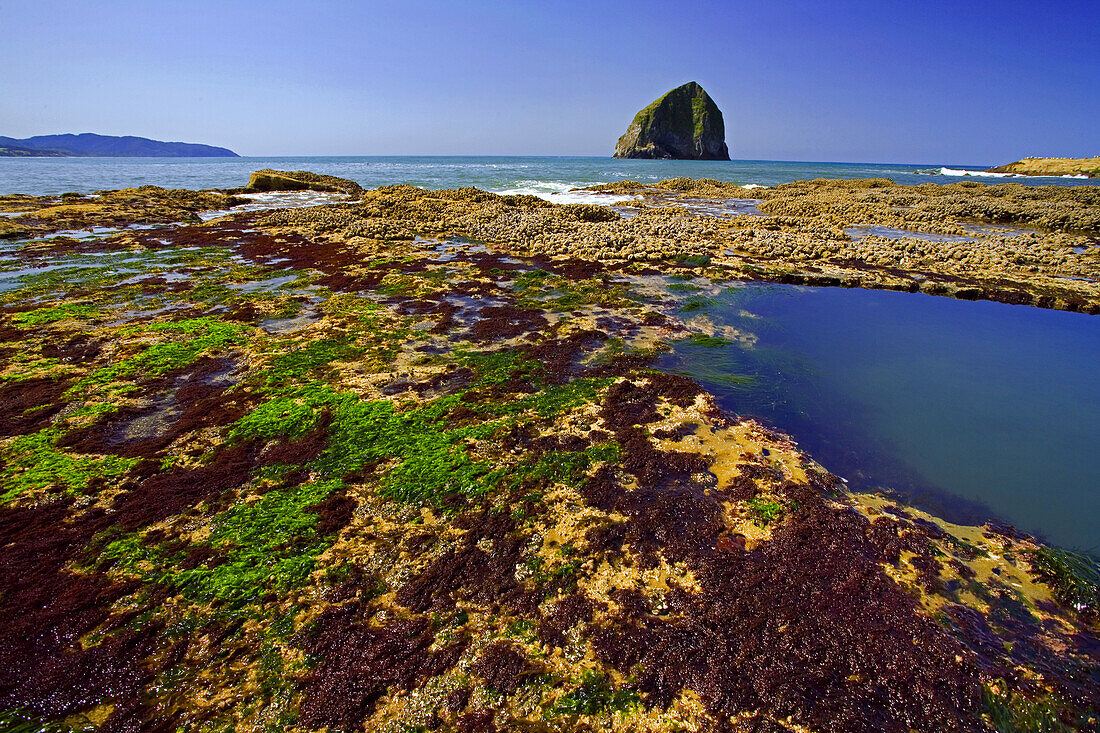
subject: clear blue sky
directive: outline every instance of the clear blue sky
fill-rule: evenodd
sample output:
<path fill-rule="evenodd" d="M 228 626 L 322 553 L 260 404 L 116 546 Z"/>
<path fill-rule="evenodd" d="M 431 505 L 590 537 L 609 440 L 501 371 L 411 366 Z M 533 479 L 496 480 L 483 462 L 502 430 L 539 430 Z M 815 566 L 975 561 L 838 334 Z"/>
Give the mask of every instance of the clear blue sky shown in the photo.
<path fill-rule="evenodd" d="M 689 80 L 701 82 L 725 114 L 728 142 L 734 158 L 978 164 L 1006 162 L 1025 155 L 1100 156 L 1100 2 L 937 1 L 805 2 L 556 0 L 332 2 L 240 1 L 77 2 L 0 0 L 0 136 L 89 131 L 224 145 L 246 155 L 407 154 L 608 155 L 635 111 L 666 90 Z"/>

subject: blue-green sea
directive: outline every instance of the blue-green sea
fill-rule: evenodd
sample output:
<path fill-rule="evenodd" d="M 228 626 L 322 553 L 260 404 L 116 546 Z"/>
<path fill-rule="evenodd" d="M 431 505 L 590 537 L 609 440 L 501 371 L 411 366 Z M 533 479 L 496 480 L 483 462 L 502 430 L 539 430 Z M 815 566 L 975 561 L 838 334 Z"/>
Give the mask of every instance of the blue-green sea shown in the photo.
<path fill-rule="evenodd" d="M 751 284 L 724 289 L 702 312 L 720 326 L 730 326 L 754 338 L 714 349 L 683 342 L 661 360 L 661 368 L 693 377 L 706 386 L 727 410 L 757 418 L 793 436 L 805 451 L 858 491 L 893 489 L 909 501 L 955 521 L 975 524 L 993 518 L 1067 547 L 1100 549 L 1100 475 L 1097 445 L 1100 426 L 1100 316 L 981 301 L 964 301 L 921 294 L 853 289 Z"/>
<path fill-rule="evenodd" d="M 397 183 L 407 183 L 427 188 L 476 187 L 495 192 L 517 192 L 556 197 L 572 188 L 624 180 L 652 182 L 674 177 L 711 178 L 743 184 L 772 185 L 801 179 L 886 177 L 903 184 L 942 183 L 972 180 L 994 183 L 1009 181 L 1031 185 L 1096 185 L 1100 180 L 1061 178 L 1024 178 L 962 177 L 964 171 L 978 172 L 977 168 L 936 163 L 924 165 L 902 164 L 803 162 L 737 160 L 724 162 L 706 161 L 626 160 L 598 157 L 343 156 L 332 157 L 150 158 L 0 158 L 0 194 L 21 193 L 37 195 L 92 191 L 151 184 L 171 188 L 225 188 L 245 185 L 250 172 L 258 169 L 307 170 L 351 179 L 368 188 Z"/>

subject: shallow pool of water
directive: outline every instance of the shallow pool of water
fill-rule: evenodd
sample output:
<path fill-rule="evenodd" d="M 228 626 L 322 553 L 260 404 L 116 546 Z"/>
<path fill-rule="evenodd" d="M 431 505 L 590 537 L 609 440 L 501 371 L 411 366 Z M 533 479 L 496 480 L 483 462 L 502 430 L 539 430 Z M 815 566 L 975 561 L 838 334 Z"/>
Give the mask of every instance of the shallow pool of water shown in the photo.
<path fill-rule="evenodd" d="M 756 417 L 792 435 L 807 452 L 857 490 L 886 487 L 955 520 L 980 521 L 993 516 L 1062 545 L 1092 550 L 1100 546 L 1100 452 L 1097 448 L 1100 415 L 1100 318 L 1080 314 L 894 292 L 764 285 L 727 288 L 704 311 L 718 326 L 731 326 L 756 337 L 716 349 L 682 343 L 660 363 L 663 369 L 695 376 L 717 395 L 726 409 Z M 730 375 L 746 375 L 752 380 L 730 379 Z"/>

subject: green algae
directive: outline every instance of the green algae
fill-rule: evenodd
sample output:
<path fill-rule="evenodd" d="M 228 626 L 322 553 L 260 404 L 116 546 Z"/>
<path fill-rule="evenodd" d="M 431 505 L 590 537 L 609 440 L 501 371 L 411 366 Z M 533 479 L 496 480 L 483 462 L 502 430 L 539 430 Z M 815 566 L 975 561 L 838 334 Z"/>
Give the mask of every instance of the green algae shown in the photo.
<path fill-rule="evenodd" d="M 1095 612 L 1100 609 L 1100 559 L 1088 554 L 1075 552 L 1047 546 L 1039 546 L 1028 558 L 1039 574 L 1051 587 L 1057 600 L 1061 603 L 1081 611 Z"/>
<path fill-rule="evenodd" d="M 722 337 L 711 336 L 699 333 L 695 333 L 680 342 L 685 344 L 707 348 L 715 348 L 730 345 L 734 342 Z"/>
<path fill-rule="evenodd" d="M 274 594 L 281 595 L 304 584 L 316 566 L 316 557 L 333 542 L 333 538 L 319 536 L 316 527 L 319 517 L 308 509 L 324 499 L 341 485 L 336 481 L 321 481 L 271 489 L 254 501 L 246 501 L 212 517 L 210 535 L 203 544 L 189 546 L 190 552 L 201 547 L 217 558 L 217 562 L 181 570 L 179 566 L 188 556 L 183 550 L 169 551 L 163 546 L 150 546 L 141 534 L 134 533 L 108 542 L 99 553 L 100 562 L 109 562 L 115 570 L 135 574 L 145 582 L 169 585 L 195 603 L 220 602 L 227 610 L 237 610 Z"/>
<path fill-rule="evenodd" d="M 571 486 L 575 486 L 592 466 L 599 463 L 616 463 L 620 455 L 620 447 L 617 443 L 609 443 L 590 446 L 583 451 L 551 451 L 540 457 L 535 462 L 516 467 L 510 479 L 513 486 L 518 486 L 531 481 L 543 481 Z"/>
<path fill-rule="evenodd" d="M 1005 692 L 999 693 L 988 687 L 984 688 L 983 699 L 990 722 L 998 733 L 1068 733 L 1082 729 L 1075 723 L 1072 727 L 1065 724 L 1058 712 L 1060 707 L 1050 695 L 1046 694 L 1036 698 Z"/>
<path fill-rule="evenodd" d="M 331 391 L 321 390 L 319 394 L 311 394 L 304 391 L 302 395 L 294 396 L 276 397 L 261 404 L 234 425 L 229 434 L 230 439 L 245 439 L 256 438 L 268 440 L 279 438 L 296 438 L 312 430 L 317 424 L 320 414 L 319 407 L 329 404 Z"/>
<path fill-rule="evenodd" d="M 74 388 L 103 386 L 138 376 L 144 379 L 159 377 L 192 364 L 205 353 L 246 343 L 249 330 L 241 325 L 220 321 L 209 316 L 181 321 L 156 323 L 137 329 L 126 329 L 121 334 L 146 333 L 178 334 L 189 338 L 183 341 L 168 341 L 151 344 L 134 356 L 99 369 L 83 380 Z M 132 388 L 129 384 L 125 389 Z"/>
<path fill-rule="evenodd" d="M 517 296 L 517 304 L 523 307 L 541 309 L 556 312 L 565 312 L 588 306 L 612 307 L 636 304 L 642 300 L 627 284 L 596 278 L 584 280 L 572 280 L 538 270 L 517 275 L 512 288 Z"/>
<path fill-rule="evenodd" d="M 760 496 L 755 496 L 749 501 L 748 506 L 750 514 L 756 522 L 763 526 L 780 520 L 785 516 L 787 509 L 785 505 L 777 501 Z"/>
<path fill-rule="evenodd" d="M 344 395 L 333 411 L 329 445 L 318 460 L 318 466 L 326 475 L 339 476 L 359 470 L 368 463 L 389 460 L 398 461 L 381 480 L 378 492 L 386 498 L 412 504 L 440 504 L 448 495 L 461 494 L 470 497 L 485 494 L 494 488 L 503 474 L 503 469 L 493 469 L 489 461 L 470 459 L 467 442 L 487 437 L 503 426 L 500 422 L 489 422 L 463 428 L 446 429 L 447 410 L 460 404 L 457 398 L 447 397 L 406 412 L 399 412 L 390 401 L 366 401 Z"/>
<path fill-rule="evenodd" d="M 329 338 L 308 342 L 303 345 L 295 342 L 272 344 L 279 354 L 263 372 L 264 385 L 269 389 L 282 390 L 285 386 L 312 382 L 323 376 L 321 370 L 335 362 L 349 360 L 361 355 L 366 349 L 351 343 L 346 339 Z"/>
<path fill-rule="evenodd" d="M 590 670 L 585 672 L 576 688 L 556 701 L 551 712 L 555 715 L 594 715 L 606 712 L 625 713 L 640 704 L 640 696 L 632 690 L 615 687 L 607 675 L 601 672 Z"/>
<path fill-rule="evenodd" d="M 0 448 L 3 466 L 0 470 L 0 485 L 3 489 L 0 502 L 5 504 L 25 493 L 53 489 L 76 495 L 88 493 L 95 482 L 117 478 L 126 474 L 139 460 L 113 456 L 71 455 L 58 450 L 56 444 L 61 434 L 58 430 L 51 428 L 34 433 L 16 437 Z"/>
<path fill-rule="evenodd" d="M 97 307 L 77 303 L 58 305 L 15 314 L 11 317 L 13 323 L 20 326 L 40 326 L 66 320 L 91 318 L 102 312 Z"/>
<path fill-rule="evenodd" d="M 695 295 L 690 297 L 681 305 L 680 310 L 683 312 L 692 312 L 701 310 L 713 304 L 714 301 L 710 298 L 703 296 Z"/>
<path fill-rule="evenodd" d="M 0 729 L 8 733 L 90 733 L 98 729 L 97 725 L 91 721 L 80 722 L 76 720 L 65 722 L 46 719 L 26 711 L 16 710 L 0 711 Z"/>

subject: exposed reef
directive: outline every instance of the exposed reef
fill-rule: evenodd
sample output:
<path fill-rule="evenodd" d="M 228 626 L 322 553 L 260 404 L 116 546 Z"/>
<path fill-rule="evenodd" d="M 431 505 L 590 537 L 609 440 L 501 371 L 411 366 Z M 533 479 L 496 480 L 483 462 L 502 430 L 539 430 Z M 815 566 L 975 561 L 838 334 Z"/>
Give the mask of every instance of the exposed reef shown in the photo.
<path fill-rule="evenodd" d="M 654 158 L 708 160 L 730 160 L 725 138 L 725 128 L 722 113 L 707 93 L 695 82 L 690 82 L 668 92 L 638 112 L 625 133 L 616 143 L 614 158 Z"/>
<path fill-rule="evenodd" d="M 1028 176 L 1085 176 L 1091 178 L 1100 178 L 1100 156 L 1091 158 L 1025 158 L 1019 161 L 992 168 L 985 171 L 992 173 L 1007 173 Z"/>
<path fill-rule="evenodd" d="M 724 184 L 679 182 L 642 189 L 629 219 L 606 207 L 551 204 L 532 197 L 394 186 L 354 194 L 358 200 L 297 210 L 251 211 L 142 229 L 129 224 L 233 207 L 227 194 L 145 188 L 105 194 L 59 218 L 69 230 L 111 219 L 120 228 L 75 240 L 46 214 L 59 200 L 5 196 L 0 202 L 34 238 L 7 243 L 0 267 L 0 614 L 0 728 L 30 731 L 823 731 L 1056 731 L 1096 729 L 1100 707 L 1100 577 L 1094 559 L 1057 550 L 1007 528 L 957 526 L 876 495 L 853 495 L 786 436 L 723 411 L 698 383 L 653 369 L 657 355 L 683 337 L 719 348 L 724 339 L 684 316 L 685 300 L 639 286 L 645 277 L 738 277 L 749 262 L 777 262 L 759 255 L 725 255 L 741 225 L 688 208 L 705 191 L 732 195 Z M 867 222 L 898 203 L 876 187 L 806 184 L 775 195 L 754 190 L 765 221 L 794 240 L 803 218 L 800 197 Z M 1086 219 L 1088 205 L 1040 191 L 1035 199 L 1005 195 L 1004 212 Z M 908 194 L 917 213 L 960 201 L 966 187 L 945 198 Z"/>

